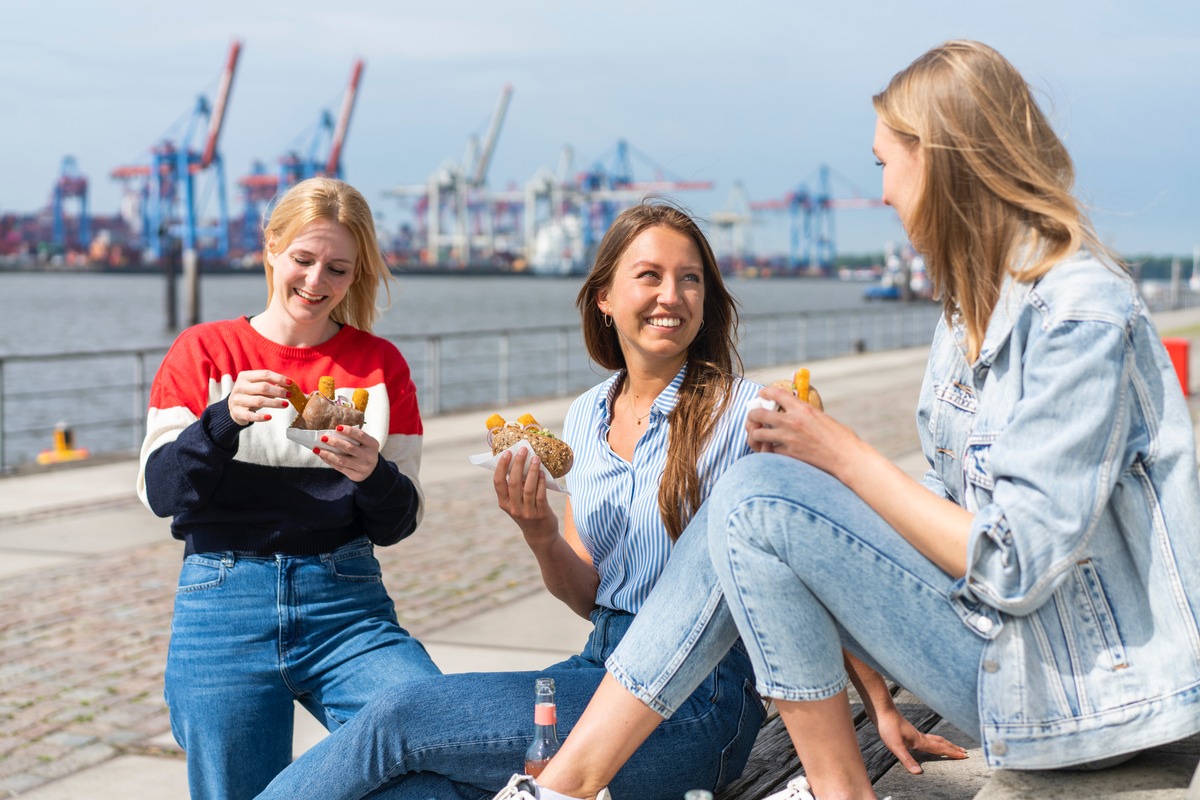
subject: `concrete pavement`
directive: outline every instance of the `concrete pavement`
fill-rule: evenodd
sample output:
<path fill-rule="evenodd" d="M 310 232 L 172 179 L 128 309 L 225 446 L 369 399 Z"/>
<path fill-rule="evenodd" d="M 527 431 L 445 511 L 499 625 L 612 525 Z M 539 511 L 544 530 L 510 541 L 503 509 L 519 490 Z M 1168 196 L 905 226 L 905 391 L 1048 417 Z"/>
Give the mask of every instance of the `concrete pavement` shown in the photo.
<path fill-rule="evenodd" d="M 138 503 L 133 492 L 136 462 L 124 460 L 74 466 L 0 479 L 0 667 L 0 796 L 52 800 L 187 797 L 183 758 L 171 736 L 161 689 L 172 598 L 183 545 L 170 539 L 166 521 L 155 518 Z M 422 639 L 445 671 L 537 669 L 578 651 L 590 627 L 543 591 L 536 567 L 515 526 L 495 508 L 487 473 L 466 459 L 483 448 L 485 412 L 428 419 L 422 475 L 429 508 L 422 530 L 398 546 L 378 550 L 402 623 Z M 859 355 L 808 364 L 830 410 L 914 476 L 924 471 L 912 418 L 926 353 L 921 348 Z M 879 782 L 880 795 L 958 800 L 979 796 L 993 800 L 1042 796 L 1045 790 L 1030 773 L 990 775 L 977 748 L 967 762 L 930 762 L 922 779 L 895 770 Z M 1161 333 L 1191 338 L 1193 392 L 1200 376 L 1200 310 L 1158 315 Z M 526 411 L 558 430 L 570 401 L 552 400 L 496 410 L 512 415 Z M 325 733 L 302 709 L 297 716 L 295 750 L 300 753 Z M 1190 774 L 1200 753 L 1200 745 L 1182 748 L 1171 774 Z M 793 364 L 750 376 L 765 381 L 790 375 Z M 1156 798 L 1182 798 L 1187 776 L 1164 790 Z M 948 737 L 978 747 L 959 731 Z"/>

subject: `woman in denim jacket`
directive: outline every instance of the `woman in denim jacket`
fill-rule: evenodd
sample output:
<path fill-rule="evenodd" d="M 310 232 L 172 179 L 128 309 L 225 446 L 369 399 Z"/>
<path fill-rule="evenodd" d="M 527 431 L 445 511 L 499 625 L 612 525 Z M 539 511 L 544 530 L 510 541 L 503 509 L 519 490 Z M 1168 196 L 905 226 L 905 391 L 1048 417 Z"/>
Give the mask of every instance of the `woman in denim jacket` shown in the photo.
<path fill-rule="evenodd" d="M 573 797 L 593 797 L 630 746 L 665 715 L 740 629 L 762 693 L 775 698 L 806 772 L 775 798 L 875 798 L 856 743 L 846 692 L 843 646 L 915 693 L 953 724 L 980 737 L 989 767 L 1044 769 L 1108 761 L 1200 731 L 1200 497 L 1193 429 L 1176 374 L 1129 275 L 1103 248 L 1072 193 L 1073 165 L 1018 72 L 999 53 L 977 42 L 950 42 L 921 56 L 873 99 L 879 119 L 873 148 L 883 169 L 883 192 L 926 260 L 946 311 L 934 338 L 917 417 L 929 471 L 921 486 L 832 418 L 774 388 L 761 392 L 781 409 L 750 411 L 747 426 L 754 451 L 723 475 L 707 505 L 709 550 L 729 612 L 693 599 L 695 587 L 667 572 L 642 616 L 661 630 L 634 625 L 608 663 L 610 676 L 540 782 Z M 664 630 L 675 636 L 675 646 L 663 653 Z"/>

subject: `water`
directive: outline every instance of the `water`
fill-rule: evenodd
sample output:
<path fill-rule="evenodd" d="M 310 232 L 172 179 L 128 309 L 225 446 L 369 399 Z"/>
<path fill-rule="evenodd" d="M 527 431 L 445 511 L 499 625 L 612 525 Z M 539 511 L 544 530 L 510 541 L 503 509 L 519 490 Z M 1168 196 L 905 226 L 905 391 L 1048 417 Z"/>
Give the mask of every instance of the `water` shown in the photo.
<path fill-rule="evenodd" d="M 0 471 L 29 462 L 48 446 L 55 424 L 67 422 L 79 443 L 96 454 L 136 450 L 141 440 L 147 395 L 145 389 L 175 334 L 166 328 L 165 285 L 160 275 L 0 273 L 0 358 L 10 358 L 0 374 Z M 391 303 L 376 326 L 376 332 L 396 342 L 410 364 L 423 415 L 466 409 L 510 410 L 525 398 L 575 394 L 606 375 L 588 360 L 582 345 L 574 302 L 580 279 L 482 276 L 460 277 L 410 276 L 393 285 Z M 862 285 L 832 280 L 733 281 L 729 286 L 741 302 L 743 318 L 772 313 L 787 317 L 748 320 L 739 347 L 748 368 L 830 356 L 860 347 L 878 349 L 928 341 L 936 309 L 932 305 L 902 310 L 917 313 L 914 321 L 899 318 L 900 308 L 865 304 L 861 299 Z M 205 276 L 201 282 L 200 318 L 213 320 L 258 313 L 265 303 L 265 283 L 261 274 Z M 95 353 L 107 350 L 145 350 L 143 355 L 64 357 L 62 353 Z M 534 332 L 531 327 L 561 326 L 559 330 Z"/>
<path fill-rule="evenodd" d="M 0 356 L 168 346 L 175 334 L 167 329 L 165 280 L 160 276 L 81 273 L 0 273 Z M 376 326 L 376 332 L 384 337 L 578 323 L 574 302 L 580 279 L 497 276 L 406 276 L 392 283 L 392 302 Z M 862 284 L 828 280 L 730 280 L 729 287 L 742 304 L 742 314 L 752 314 L 862 307 Z M 261 274 L 203 276 L 199 287 L 201 320 L 225 319 L 262 311 L 266 301 L 265 280 Z M 183 285 L 179 285 L 179 320 L 183 320 Z"/>

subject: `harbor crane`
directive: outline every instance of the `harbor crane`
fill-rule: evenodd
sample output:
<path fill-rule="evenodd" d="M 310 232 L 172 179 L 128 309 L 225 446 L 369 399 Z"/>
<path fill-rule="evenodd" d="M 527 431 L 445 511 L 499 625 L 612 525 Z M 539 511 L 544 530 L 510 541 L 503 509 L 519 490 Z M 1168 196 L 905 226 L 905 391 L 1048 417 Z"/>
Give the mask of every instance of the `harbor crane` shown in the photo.
<path fill-rule="evenodd" d="M 389 190 L 387 194 L 401 198 L 416 198 L 417 236 L 425 242 L 421 259 L 427 266 L 449 262 L 461 267 L 469 265 L 476 255 L 488 261 L 496 255 L 494 207 L 486 185 L 488 172 L 514 89 L 507 83 L 502 89 L 483 141 L 472 133 L 462 158 L 457 162 L 447 161 L 429 177 L 425 184 L 402 186 Z"/>
<path fill-rule="evenodd" d="M 303 180 L 321 175 L 342 179 L 342 155 L 365 64 L 361 57 L 353 62 L 349 81 L 343 95 L 337 119 L 327 109 L 321 112 L 306 151 L 302 154 L 296 149 L 287 150 L 279 159 L 278 174 L 271 174 L 262 161 L 256 161 L 248 174 L 238 180 L 243 202 L 241 238 L 245 250 L 256 250 L 261 247 L 262 222 L 269 213 L 273 201 L 280 192 Z"/>
<path fill-rule="evenodd" d="M 72 243 L 80 248 L 87 248 L 90 242 L 90 219 L 88 211 L 88 179 L 79 169 L 75 156 L 68 155 L 63 158 L 59 177 L 54 185 L 52 199 L 53 223 L 53 244 L 58 248 L 65 248 Z M 77 201 L 78 213 L 74 237 L 69 239 L 67 230 L 68 226 L 67 207 L 69 201 Z"/>
<path fill-rule="evenodd" d="M 138 197 L 141 220 L 141 238 L 150 260 L 161 261 L 172 237 L 178 238 L 184 252 L 197 252 L 202 242 L 211 246 L 206 253 L 223 259 L 229 252 L 229 229 L 223 165 L 218 146 L 242 43 L 236 40 L 231 45 L 221 78 L 215 103 L 211 105 L 204 95 L 199 96 L 184 133 L 177 141 L 165 138 L 151 150 L 150 163 L 116 167 L 111 174 L 112 178 L 126 183 L 128 193 L 132 184 L 137 183 L 141 188 L 132 190 Z M 202 225 L 197 208 L 197 179 L 212 170 L 218 201 L 218 218 L 215 225 Z M 193 147 L 193 139 L 205 124 L 208 130 L 202 148 Z"/>
<path fill-rule="evenodd" d="M 544 195 L 561 197 L 561 208 L 538 224 L 531 235 L 526 236 L 526 257 L 532 271 L 547 273 L 581 273 L 592 263 L 599 242 L 620 212 L 651 195 L 713 189 L 713 182 L 685 180 L 669 173 L 622 138 L 616 142 L 610 153 L 605 153 L 593 163 L 591 168 L 579 173 L 567 184 L 552 179 L 548 171 L 540 172 L 528 190 L 535 200 Z M 634 177 L 634 158 L 653 171 L 653 178 L 640 180 Z"/>
<path fill-rule="evenodd" d="M 713 228 L 713 246 L 722 268 L 738 273 L 750 259 L 750 253 L 752 249 L 750 234 L 754 219 L 750 200 L 740 180 L 734 182 L 723 208 L 710 214 L 709 218 Z"/>
<path fill-rule="evenodd" d="M 815 191 L 810 191 L 807 183 L 800 183 L 796 189 L 779 199 L 751 203 L 751 209 L 757 211 L 781 211 L 789 213 L 789 247 L 788 266 L 791 271 L 818 272 L 825 275 L 832 273 L 836 256 L 836 238 L 833 211 L 837 209 L 852 209 L 884 207 L 883 199 L 862 197 L 856 190 L 851 198 L 832 198 L 831 169 L 827 164 L 818 167 Z"/>

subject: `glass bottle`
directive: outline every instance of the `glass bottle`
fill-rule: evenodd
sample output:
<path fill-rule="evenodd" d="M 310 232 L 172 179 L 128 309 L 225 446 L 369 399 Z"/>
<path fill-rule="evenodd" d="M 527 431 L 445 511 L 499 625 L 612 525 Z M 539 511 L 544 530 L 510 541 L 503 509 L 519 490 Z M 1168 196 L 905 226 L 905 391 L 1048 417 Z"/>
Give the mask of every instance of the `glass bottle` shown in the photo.
<path fill-rule="evenodd" d="M 555 684 L 553 678 L 538 678 L 535 682 L 535 708 L 534 717 L 535 727 L 533 740 L 526 752 L 525 759 L 525 773 L 535 778 L 539 776 L 554 755 L 559 750 L 560 744 L 557 732 L 556 719 Z"/>

